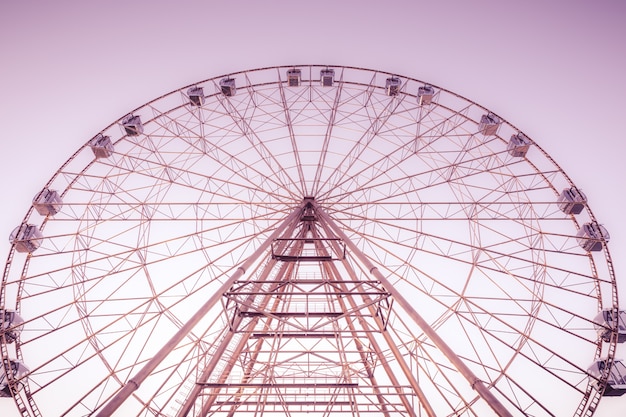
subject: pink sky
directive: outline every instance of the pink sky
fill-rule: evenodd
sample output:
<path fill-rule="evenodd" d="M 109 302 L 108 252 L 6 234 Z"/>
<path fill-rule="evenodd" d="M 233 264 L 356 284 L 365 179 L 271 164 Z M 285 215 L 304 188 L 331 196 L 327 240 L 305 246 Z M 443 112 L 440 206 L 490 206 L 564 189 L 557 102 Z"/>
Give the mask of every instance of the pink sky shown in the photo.
<path fill-rule="evenodd" d="M 464 1 L 460 0 L 430 1 L 242 1 L 220 2 L 159 0 L 122 2 L 32 1 L 0 3 L 0 74 L 0 183 L 5 197 L 0 208 L 0 239 L 7 239 L 0 249 L 5 259 L 9 250 L 8 235 L 24 216 L 34 195 L 65 160 L 88 139 L 110 123 L 149 100 L 187 84 L 220 74 L 258 67 L 299 63 L 325 63 L 378 69 L 426 80 L 458 93 L 494 111 L 524 131 L 548 152 L 588 197 L 593 212 L 611 234 L 610 248 L 616 268 L 622 299 L 626 299 L 626 224 L 623 220 L 626 140 L 620 123 L 624 119 L 626 90 L 626 4 L 622 1 Z M 626 408 L 626 397 L 604 399 L 596 416 L 615 416 Z M 10 399 L 0 399 L 0 416 L 18 415 Z M 617 356 L 626 358 L 624 347 Z"/>

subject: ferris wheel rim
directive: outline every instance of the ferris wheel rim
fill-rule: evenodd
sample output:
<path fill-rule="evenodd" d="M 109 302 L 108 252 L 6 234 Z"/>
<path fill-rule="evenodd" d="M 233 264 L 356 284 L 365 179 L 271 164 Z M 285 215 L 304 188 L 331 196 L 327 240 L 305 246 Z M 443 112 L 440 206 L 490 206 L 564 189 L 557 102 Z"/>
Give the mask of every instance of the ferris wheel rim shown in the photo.
<path fill-rule="evenodd" d="M 371 70 L 355 67 L 351 67 L 318 65 L 303 65 L 299 66 L 286 66 L 268 67 L 234 73 L 216 77 L 213 77 L 197 83 L 191 84 L 161 96 L 135 109 L 127 114 L 135 114 L 144 109 L 151 108 L 154 104 L 167 97 L 181 93 L 183 94 L 187 89 L 197 85 L 215 83 L 216 81 L 225 77 L 231 77 L 244 74 L 267 71 L 274 71 L 278 72 L 292 68 L 320 68 L 324 67 L 328 68 L 346 70 L 353 70 L 373 73 L 392 77 L 397 75 L 386 72 Z M 58 176 L 62 174 L 62 170 L 73 162 L 80 154 L 85 152 L 88 145 L 87 143 L 80 148 L 70 157 L 47 183 L 46 187 L 53 185 Z M 612 264 L 608 248 L 605 248 L 604 252 L 605 260 L 610 266 L 609 279 L 612 283 L 612 292 L 613 308 L 616 308 L 617 304 L 616 286 L 614 274 L 612 270 Z M 567 175 L 546 152 L 534 142 L 532 142 L 533 147 L 538 149 L 556 168 L 566 181 L 573 184 Z M 468 103 L 469 106 L 473 106 L 481 110 L 488 111 L 487 109 L 459 95 L 444 89 L 437 86 L 432 86 L 443 92 L 450 94 Z M 9 259 L 5 268 L 4 280 L 3 285 L 3 289 L 7 280 L 7 275 L 15 253 L 15 247 L 12 247 L 9 255 Z M 123 118 L 120 118 L 104 129 L 100 133 L 106 132 L 112 128 L 117 126 Z M 27 223 L 31 216 L 34 216 L 33 209 L 31 206 L 24 219 L 23 223 Z M 361 238 L 365 243 L 368 239 L 364 232 L 358 232 L 359 228 L 352 228 L 355 232 L 355 235 L 361 233 Z M 423 82 L 413 78 L 405 77 L 400 77 L 404 80 L 410 81 L 418 83 L 423 83 Z M 93 164 L 97 162 L 95 158 L 92 162 L 85 166 L 83 172 L 87 172 Z M 596 221 L 590 208 L 586 208 L 591 221 Z M 458 193 L 459 195 L 466 191 L 468 191 L 459 183 Z M 28 268 L 28 260 L 24 265 L 22 275 L 26 276 Z M 284 205 L 280 210 L 276 210 L 276 214 L 282 213 L 286 210 L 288 205 Z M 43 220 L 41 228 L 44 232 L 47 221 L 47 218 Z M 19 294 L 16 301 L 18 308 L 21 303 L 21 297 Z M 413 97 L 416 95 L 403 92 L 402 94 L 407 97 Z M 519 130 L 514 126 L 509 124 L 508 122 L 504 121 L 506 123 L 514 130 Z M 571 220 L 577 226 L 577 220 L 573 216 Z M 594 258 L 589 253 L 588 256 L 592 263 Z M 600 352 L 599 348 L 596 352 L 596 357 L 598 359 Z M 344 213 L 348 213 L 348 215 L 354 215 L 348 210 L 346 212 L 344 208 Z M 74 183 L 71 183 L 66 190 L 70 190 Z M 609 355 L 611 359 L 614 352 L 609 351 Z M 515 356 L 511 356 L 510 362 L 514 361 Z M 279 80 L 279 83 L 284 83 L 286 80 Z M 75 181 L 79 181 L 79 177 L 77 174 Z M 19 341 L 17 345 L 17 352 L 19 352 Z M 359 188 L 359 192 L 364 193 L 363 189 Z M 442 319 L 442 324 L 444 324 L 447 319 Z M 119 141 L 124 140 L 125 136 L 122 136 Z M 379 84 L 373 87 L 382 88 Z M 6 344 L 3 344 L 3 351 L 6 347 Z M 329 188 L 328 192 L 332 192 L 332 188 Z M 412 177 L 409 173 L 406 178 Z M 367 205 L 370 204 L 366 202 L 361 204 Z M 6 296 L 3 290 L 3 299 Z M 235 186 L 234 182 L 228 184 Z M 343 223 L 349 230 L 351 228 Z M 497 250 L 492 253 L 497 255 Z M 450 241 L 450 245 L 454 244 L 454 242 Z M 292 193 L 292 195 L 297 195 L 297 193 Z M 338 201 L 340 206 L 342 201 Z M 525 342 L 520 341 L 520 345 Z M 599 293 L 596 297 L 600 298 Z M 174 112 L 175 109 L 169 110 Z M 180 107 L 184 107 L 183 103 Z M 394 181 L 390 178 L 390 182 Z M 154 119 L 158 118 L 156 115 Z M 339 209 L 337 213 L 341 212 Z M 613 342 L 613 349 L 615 345 Z M 305 197 L 304 195 L 299 197 Z M 370 169 L 366 167 L 365 169 Z M 357 173 L 355 177 L 359 174 Z"/>

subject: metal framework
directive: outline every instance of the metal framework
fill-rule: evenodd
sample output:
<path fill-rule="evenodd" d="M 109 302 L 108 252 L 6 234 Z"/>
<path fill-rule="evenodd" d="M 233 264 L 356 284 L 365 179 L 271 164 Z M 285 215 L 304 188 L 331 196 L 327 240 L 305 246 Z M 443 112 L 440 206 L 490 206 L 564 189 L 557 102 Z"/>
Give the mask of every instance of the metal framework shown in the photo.
<path fill-rule="evenodd" d="M 571 180 L 539 146 L 510 123 L 481 106 L 440 87 L 395 74 L 350 67 L 303 65 L 259 69 L 216 77 L 176 90 L 136 109 L 89 139 L 49 180 L 17 230 L 33 231 L 15 235 L 3 277 L 0 308 L 19 312 L 24 321 L 13 324 L 1 313 L 1 336 L 6 388 L 23 416 L 93 415 L 162 416 L 453 416 L 592 416 L 603 393 L 611 366 L 600 377 L 588 375 L 587 366 L 601 358 L 612 364 L 618 339 L 617 323 L 599 336 L 594 319 L 602 309 L 618 313 L 615 277 L 604 230 L 598 224 L 584 198 L 571 203 L 575 210 L 566 209 L 562 189 L 575 189 Z M 11 360 L 20 360 L 29 372 L 9 372 Z M 578 230 L 598 231 L 600 237 L 583 235 Z"/>

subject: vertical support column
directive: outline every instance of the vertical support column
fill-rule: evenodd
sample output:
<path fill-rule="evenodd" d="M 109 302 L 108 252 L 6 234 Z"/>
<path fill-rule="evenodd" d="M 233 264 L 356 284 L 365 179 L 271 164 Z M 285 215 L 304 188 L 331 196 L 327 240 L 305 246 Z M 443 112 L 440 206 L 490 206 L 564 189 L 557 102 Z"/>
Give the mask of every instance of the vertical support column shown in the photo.
<path fill-rule="evenodd" d="M 221 358 L 227 347 L 234 335 L 234 331 L 230 331 L 223 342 L 218 346 L 217 350 L 203 371 L 199 379 L 201 381 L 205 381 L 209 376 Z M 177 417 L 186 417 L 192 408 L 196 399 L 203 389 L 202 385 L 196 384 L 189 394 L 187 399 L 177 414 Z M 235 351 L 235 358 L 239 356 L 249 338 L 249 331 L 247 335 L 242 338 Z M 206 415 L 207 411 L 217 396 L 213 393 L 204 404 L 200 415 Z M 266 280 L 272 268 L 276 261 L 272 260 L 269 265 L 264 266 L 261 276 L 261 280 Z M 296 226 L 297 221 L 293 221 L 286 225 L 282 230 L 291 233 Z M 233 329 L 237 329 L 242 320 L 241 316 L 233 319 L 234 325 Z M 254 318 L 247 326 L 251 332 L 259 319 Z M 269 301 L 269 297 L 262 302 L 266 305 Z M 249 295 L 247 301 L 251 301 L 254 296 Z M 231 370 L 224 370 L 229 374 Z M 232 369 L 232 362 L 229 369 Z M 220 382 L 225 382 L 225 380 L 220 380 Z M 273 238 L 269 241 L 272 242 Z"/>
<path fill-rule="evenodd" d="M 107 417 L 111 416 L 157 367 L 189 333 L 214 306 L 220 300 L 222 296 L 246 271 L 269 247 L 274 239 L 281 235 L 286 227 L 293 222 L 298 220 L 303 208 L 302 205 L 295 209 L 255 251 L 254 253 L 241 264 L 231 276 L 207 301 L 149 361 L 144 366 L 138 373 L 131 377 L 118 393 L 105 405 L 97 415 L 97 417 Z"/>
<path fill-rule="evenodd" d="M 436 417 L 435 412 L 412 373 L 389 334 L 385 329 L 385 325 L 381 319 L 376 317 L 376 313 L 373 305 L 369 305 L 370 314 L 378 325 L 380 333 L 387 343 L 402 371 L 407 379 L 428 417 Z M 410 416 L 415 417 L 416 413 L 408 402 L 408 400 L 401 392 L 400 384 L 388 361 L 381 360 L 381 364 L 392 384 L 397 387 L 400 399 L 405 405 Z M 366 336 L 378 357 L 383 358 L 383 353 L 376 339 L 370 332 L 366 332 Z M 342 261 L 351 279 L 357 280 L 359 279 L 347 260 L 343 259 Z M 340 299 L 341 304 L 349 303 L 354 312 L 358 310 L 357 306 L 353 297 L 346 297 Z M 323 265 L 331 271 L 329 275 L 336 276 L 339 280 L 340 275 L 335 265 Z M 363 316 L 358 312 L 358 319 L 364 330 L 368 327 Z M 324 230 L 329 236 L 333 234 L 330 226 L 322 222 L 321 225 Z M 362 299 L 369 304 L 369 297 L 366 295 L 361 295 Z M 374 375 L 370 374 L 370 378 L 373 382 L 372 387 L 376 386 Z M 365 358 L 362 355 L 365 368 L 370 369 Z M 389 412 L 384 409 L 384 415 L 388 417 Z M 377 397 L 382 398 L 382 394 L 378 391 Z M 345 288 L 345 284 L 339 284 L 340 288 Z M 350 328 L 354 330 L 354 325 L 349 323 Z M 384 400 L 380 403 L 384 408 Z M 359 338 L 355 338 L 356 343 Z"/>
<path fill-rule="evenodd" d="M 333 231 L 346 245 L 350 250 L 376 279 L 378 279 L 391 294 L 395 300 L 410 317 L 421 329 L 424 333 L 446 357 L 459 372 L 463 375 L 470 385 L 489 406 L 501 417 L 513 417 L 510 413 L 504 406 L 491 392 L 485 385 L 467 366 L 428 323 L 421 316 L 412 306 L 412 305 L 386 278 L 348 237 L 337 225 L 328 214 L 319 207 L 316 202 L 311 202 L 314 206 L 317 214 Z"/>

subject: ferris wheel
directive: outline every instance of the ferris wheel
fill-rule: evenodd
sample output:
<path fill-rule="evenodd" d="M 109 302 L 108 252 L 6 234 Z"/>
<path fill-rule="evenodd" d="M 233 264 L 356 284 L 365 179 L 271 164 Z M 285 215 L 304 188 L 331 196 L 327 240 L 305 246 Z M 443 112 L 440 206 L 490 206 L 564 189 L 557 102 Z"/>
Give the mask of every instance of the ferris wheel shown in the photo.
<path fill-rule="evenodd" d="M 615 357 L 616 345 L 626 340 L 624 314 L 619 308 L 606 228 L 595 219 L 584 194 L 534 140 L 496 113 L 443 88 L 408 77 L 355 67 L 303 65 L 257 69 L 211 78 L 166 94 L 132 111 L 87 140 L 43 186 L 10 238 L 12 246 L 3 275 L 0 304 L 1 342 L 4 374 L 0 373 L 0 396 L 12 397 L 22 416 L 98 415 L 153 416 L 363 416 L 592 416 L 601 398 L 626 392 L 626 367 Z"/>

